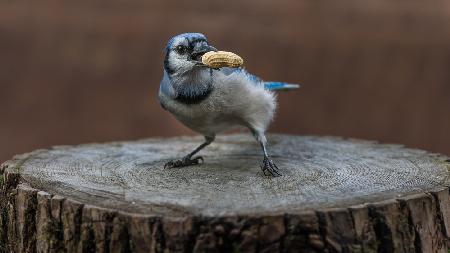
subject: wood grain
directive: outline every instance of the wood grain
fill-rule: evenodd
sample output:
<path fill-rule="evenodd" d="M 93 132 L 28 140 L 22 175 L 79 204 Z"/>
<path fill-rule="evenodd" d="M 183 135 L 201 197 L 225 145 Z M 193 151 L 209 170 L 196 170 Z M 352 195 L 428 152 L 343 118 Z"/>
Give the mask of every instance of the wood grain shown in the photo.
<path fill-rule="evenodd" d="M 263 176 L 258 166 L 261 158 L 258 146 L 249 135 L 232 135 L 221 137 L 203 152 L 205 163 L 198 166 L 165 170 L 163 166 L 167 160 L 182 156 L 202 139 L 189 137 L 55 147 L 18 156 L 2 165 L 3 179 L 1 197 L 0 241 L 4 251 L 27 252 L 164 252 L 231 252 L 440 252 L 447 253 L 450 227 L 449 206 L 450 165 L 447 157 L 419 150 L 367 141 L 327 137 L 271 135 L 269 139 L 271 154 L 283 173 L 283 177 L 271 178 Z"/>

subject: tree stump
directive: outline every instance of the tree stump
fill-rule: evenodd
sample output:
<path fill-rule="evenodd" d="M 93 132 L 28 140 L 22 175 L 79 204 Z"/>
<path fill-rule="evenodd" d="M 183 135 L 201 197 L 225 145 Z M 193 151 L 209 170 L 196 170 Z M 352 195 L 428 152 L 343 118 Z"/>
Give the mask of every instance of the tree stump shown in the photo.
<path fill-rule="evenodd" d="M 450 233 L 450 160 L 444 156 L 395 145 L 378 144 L 374 142 L 332 137 L 308 137 L 277 135 L 269 136 L 269 149 L 283 176 L 275 178 L 264 177 L 259 167 L 262 157 L 259 147 L 249 135 L 232 135 L 220 137 L 203 151 L 205 164 L 182 168 L 164 169 L 163 165 L 170 159 L 183 157 L 203 140 L 199 138 L 188 137 L 56 147 L 18 156 L 2 165 L 0 236 L 0 252 L 241 252 L 447 252 Z"/>

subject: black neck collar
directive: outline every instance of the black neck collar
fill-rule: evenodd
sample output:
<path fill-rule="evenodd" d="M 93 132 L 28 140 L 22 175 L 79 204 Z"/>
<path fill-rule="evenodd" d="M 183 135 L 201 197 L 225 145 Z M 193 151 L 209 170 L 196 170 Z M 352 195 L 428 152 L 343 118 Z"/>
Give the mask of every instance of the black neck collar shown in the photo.
<path fill-rule="evenodd" d="M 178 94 L 178 95 L 175 99 L 180 102 L 186 104 L 198 104 L 207 98 L 211 93 L 213 89 L 212 88 L 208 88 L 208 89 L 200 93 L 198 93 L 194 95 L 188 95 L 181 93 Z"/>
<path fill-rule="evenodd" d="M 212 69 L 209 69 L 209 76 L 208 80 L 203 81 L 199 81 L 199 83 L 195 83 L 195 81 L 192 83 L 185 83 L 179 84 L 174 86 L 177 95 L 175 99 L 180 102 L 186 104 L 197 104 L 208 98 L 213 90 L 212 77 Z M 170 73 L 169 76 L 170 79 Z"/>

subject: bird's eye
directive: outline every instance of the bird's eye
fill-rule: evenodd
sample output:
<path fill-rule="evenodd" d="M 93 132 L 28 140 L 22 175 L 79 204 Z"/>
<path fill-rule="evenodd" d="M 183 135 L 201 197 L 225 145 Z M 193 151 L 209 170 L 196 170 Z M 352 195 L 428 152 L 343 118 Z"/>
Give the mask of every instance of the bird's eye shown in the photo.
<path fill-rule="evenodd" d="M 179 46 L 176 46 L 175 50 L 180 54 L 184 54 L 186 51 L 186 47 L 182 45 L 177 45 Z"/>

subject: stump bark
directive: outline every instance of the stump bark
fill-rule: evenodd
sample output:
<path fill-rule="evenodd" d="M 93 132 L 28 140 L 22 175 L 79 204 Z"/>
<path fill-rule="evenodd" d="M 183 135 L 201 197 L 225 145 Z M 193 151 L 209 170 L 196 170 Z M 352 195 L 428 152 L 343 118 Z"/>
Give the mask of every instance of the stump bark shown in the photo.
<path fill-rule="evenodd" d="M 258 145 L 247 135 L 222 136 L 202 153 L 205 159 L 205 164 L 183 168 L 163 169 L 164 163 L 171 159 L 182 157 L 203 140 L 196 138 L 148 139 L 139 141 L 73 146 L 60 146 L 17 156 L 2 165 L 1 189 L 0 252 L 259 252 L 448 252 L 450 232 L 450 160 L 445 156 L 395 145 L 378 144 L 374 142 L 330 137 L 308 137 L 273 135 L 269 137 L 269 149 L 283 176 L 275 178 L 265 177 L 260 170 L 261 155 Z"/>

